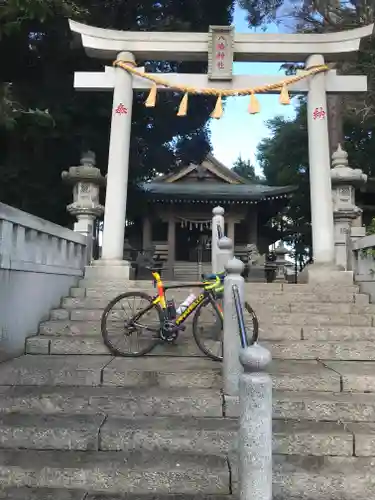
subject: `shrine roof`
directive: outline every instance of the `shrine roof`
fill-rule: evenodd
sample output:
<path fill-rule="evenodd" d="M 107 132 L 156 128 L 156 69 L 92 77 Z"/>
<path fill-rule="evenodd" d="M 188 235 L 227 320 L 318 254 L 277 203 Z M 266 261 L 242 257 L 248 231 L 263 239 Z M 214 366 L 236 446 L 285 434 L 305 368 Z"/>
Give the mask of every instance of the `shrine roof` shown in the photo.
<path fill-rule="evenodd" d="M 297 189 L 293 186 L 271 186 L 260 184 L 235 184 L 202 182 L 169 183 L 150 181 L 141 185 L 143 191 L 147 194 L 151 195 L 153 199 L 176 198 L 183 200 L 191 199 L 222 200 L 263 201 L 280 198 L 287 198 L 289 194 Z"/>
<path fill-rule="evenodd" d="M 208 154 L 204 161 L 200 165 L 192 164 L 182 166 L 168 174 L 157 177 L 150 181 L 142 183 L 140 187 L 146 195 L 156 201 L 171 200 L 175 202 L 206 202 L 210 200 L 219 202 L 256 203 L 267 200 L 284 199 L 289 197 L 290 193 L 297 189 L 293 186 L 270 186 L 259 183 L 253 183 L 218 161 L 212 154 Z"/>

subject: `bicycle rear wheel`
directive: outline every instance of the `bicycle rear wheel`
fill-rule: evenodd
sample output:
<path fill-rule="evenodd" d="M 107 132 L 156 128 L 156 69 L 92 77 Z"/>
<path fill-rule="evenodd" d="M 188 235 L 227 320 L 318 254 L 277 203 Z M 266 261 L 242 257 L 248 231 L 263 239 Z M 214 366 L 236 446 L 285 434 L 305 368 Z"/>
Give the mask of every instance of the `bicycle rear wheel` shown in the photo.
<path fill-rule="evenodd" d="M 222 304 L 220 300 L 213 302 L 208 299 L 198 307 L 193 320 L 193 332 L 194 338 L 198 346 L 207 356 L 216 361 L 222 361 L 223 357 L 223 320 L 218 308 L 222 309 Z M 244 319 L 247 337 L 248 345 L 251 345 L 258 340 L 259 329 L 259 325 L 257 317 L 254 311 L 248 302 L 244 303 Z"/>
<path fill-rule="evenodd" d="M 104 343 L 114 355 L 126 357 L 139 357 L 151 351 L 159 341 L 163 315 L 161 308 L 157 305 L 152 304 L 153 298 L 147 294 L 142 292 L 128 292 L 115 297 L 107 306 L 102 314 L 101 323 L 101 332 Z"/>

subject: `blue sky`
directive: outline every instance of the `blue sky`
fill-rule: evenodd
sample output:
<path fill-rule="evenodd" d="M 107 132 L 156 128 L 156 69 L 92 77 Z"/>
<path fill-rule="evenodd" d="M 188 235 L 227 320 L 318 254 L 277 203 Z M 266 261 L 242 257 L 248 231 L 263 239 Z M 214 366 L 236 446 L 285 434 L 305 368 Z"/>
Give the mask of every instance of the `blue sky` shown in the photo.
<path fill-rule="evenodd" d="M 292 118 L 294 114 L 294 106 L 281 106 L 278 101 L 278 95 L 259 95 L 258 99 L 261 107 L 261 113 L 252 116 L 247 112 L 249 97 L 232 97 L 227 99 L 223 117 L 218 120 L 211 120 L 210 127 L 212 135 L 213 155 L 226 166 L 231 167 L 240 154 L 243 159 L 249 159 L 256 167 L 256 151 L 258 143 L 264 138 L 268 136 L 268 130 L 265 122 L 275 116 L 279 115 Z M 234 63 L 233 74 L 279 74 L 281 80 L 285 75 L 280 69 L 280 63 Z M 250 33 L 255 31 L 248 28 L 246 20 L 246 12 L 236 7 L 233 23 L 237 32 Z M 273 25 L 268 27 L 267 32 L 277 32 L 278 28 Z"/>

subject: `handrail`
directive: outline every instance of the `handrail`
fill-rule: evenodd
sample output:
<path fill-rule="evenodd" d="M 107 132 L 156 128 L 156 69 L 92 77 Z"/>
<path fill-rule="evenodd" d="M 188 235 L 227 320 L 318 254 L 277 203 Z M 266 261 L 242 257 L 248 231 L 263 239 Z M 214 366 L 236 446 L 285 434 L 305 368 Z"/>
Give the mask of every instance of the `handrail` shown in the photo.
<path fill-rule="evenodd" d="M 247 339 L 246 330 L 243 312 L 239 290 L 237 285 L 233 285 L 232 289 L 237 317 L 239 329 L 239 333 L 241 342 L 242 349 L 248 347 L 248 343 Z"/>

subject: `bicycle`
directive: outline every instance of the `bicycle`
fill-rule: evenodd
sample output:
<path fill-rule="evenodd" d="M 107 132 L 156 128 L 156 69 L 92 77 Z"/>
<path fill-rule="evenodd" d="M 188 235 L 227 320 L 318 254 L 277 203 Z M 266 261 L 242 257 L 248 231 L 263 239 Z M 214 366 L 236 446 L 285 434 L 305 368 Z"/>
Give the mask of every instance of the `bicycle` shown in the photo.
<path fill-rule="evenodd" d="M 176 342 L 180 332 L 185 330 L 184 322 L 195 312 L 192 325 L 193 337 L 200 350 L 207 356 L 216 361 L 223 361 L 222 348 L 223 311 L 219 302 L 223 295 L 225 273 L 202 276 L 203 282 L 180 284 L 164 284 L 157 270 L 151 270 L 158 293 L 153 297 L 141 291 L 126 292 L 116 297 L 108 303 L 102 315 L 101 322 L 101 331 L 104 343 L 114 355 L 126 357 L 140 357 L 150 352 L 161 342 L 171 344 Z M 141 332 L 141 346 L 136 351 L 126 352 L 118 347 L 111 338 L 111 331 L 108 327 L 108 317 L 111 311 L 114 311 L 116 321 L 122 331 L 118 339 L 129 338 L 140 329 Z M 183 310 L 179 312 L 173 301 L 167 300 L 166 294 L 167 290 L 188 288 L 197 287 L 202 289 L 200 294 Z M 203 327 L 203 332 L 209 333 L 209 345 L 205 346 L 199 325 L 202 315 L 212 305 L 215 318 L 215 323 L 213 331 Z M 125 318 L 118 307 L 121 301 L 125 300 L 129 303 L 130 298 L 145 300 L 147 305 L 140 310 Z M 257 340 L 259 327 L 257 317 L 249 304 L 245 302 L 245 311 L 249 320 L 252 333 L 251 344 Z M 156 319 L 154 326 L 142 324 L 142 318 L 147 322 L 147 315 L 151 312 L 155 313 Z"/>

